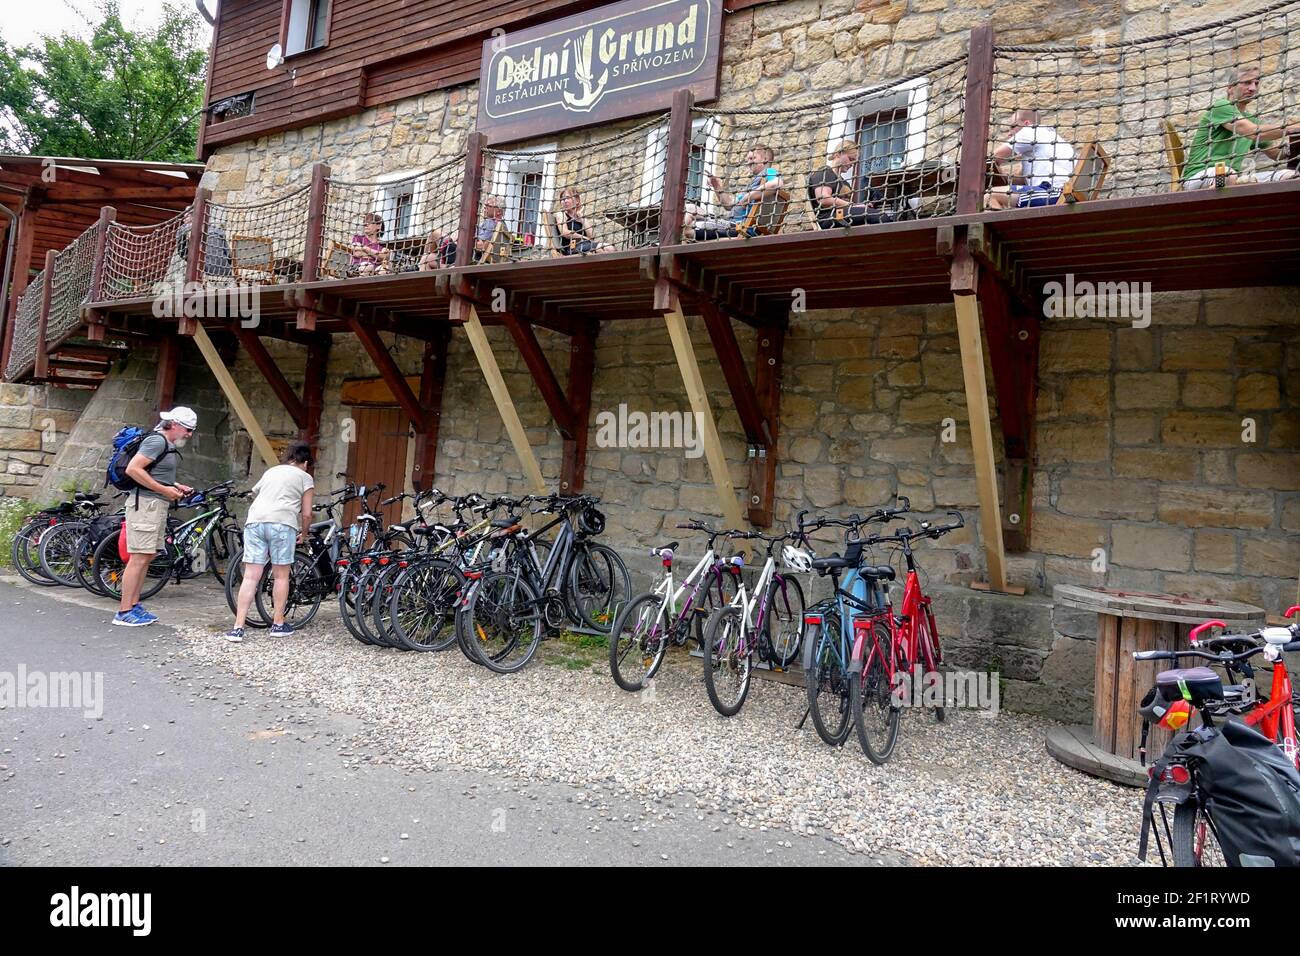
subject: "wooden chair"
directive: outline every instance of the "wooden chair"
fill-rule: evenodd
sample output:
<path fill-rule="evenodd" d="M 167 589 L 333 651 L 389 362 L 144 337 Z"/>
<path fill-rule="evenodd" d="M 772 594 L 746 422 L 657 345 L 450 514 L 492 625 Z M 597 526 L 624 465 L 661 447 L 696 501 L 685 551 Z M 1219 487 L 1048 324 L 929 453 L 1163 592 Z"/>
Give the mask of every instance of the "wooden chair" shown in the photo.
<path fill-rule="evenodd" d="M 339 279 L 347 278 L 350 274 L 352 269 L 352 255 L 350 246 L 331 239 L 329 250 L 325 260 L 320 269 L 322 275 Z"/>
<path fill-rule="evenodd" d="M 738 236 L 763 235 L 774 235 L 780 232 L 790 204 L 792 196 L 789 190 L 782 188 L 770 194 L 766 194 L 761 201 L 752 205 L 747 216 L 737 227 Z"/>
<path fill-rule="evenodd" d="M 479 257 L 478 262 L 484 264 L 498 263 L 508 261 L 511 249 L 513 238 L 507 229 L 503 219 L 498 221 L 488 242 L 488 246 Z"/>
<path fill-rule="evenodd" d="M 241 281 L 247 279 L 275 282 L 275 261 L 272 240 L 268 238 L 233 235 L 230 240 L 229 249 L 231 271 L 235 279 Z"/>
<path fill-rule="evenodd" d="M 1094 141 L 1089 141 L 1083 145 L 1072 175 L 1058 200 L 1057 205 L 1072 204 L 1078 202 L 1096 200 L 1099 196 L 1109 171 L 1110 159 L 1100 144 Z"/>
<path fill-rule="evenodd" d="M 564 257 L 562 240 L 556 220 L 556 216 L 563 214 L 558 210 L 545 217 L 540 227 L 543 244 L 552 258 L 560 258 Z"/>
<path fill-rule="evenodd" d="M 1162 120 L 1163 136 L 1166 155 L 1170 168 L 1171 183 L 1170 192 L 1181 192 L 1182 177 L 1186 162 L 1186 151 L 1177 130 L 1169 120 Z"/>

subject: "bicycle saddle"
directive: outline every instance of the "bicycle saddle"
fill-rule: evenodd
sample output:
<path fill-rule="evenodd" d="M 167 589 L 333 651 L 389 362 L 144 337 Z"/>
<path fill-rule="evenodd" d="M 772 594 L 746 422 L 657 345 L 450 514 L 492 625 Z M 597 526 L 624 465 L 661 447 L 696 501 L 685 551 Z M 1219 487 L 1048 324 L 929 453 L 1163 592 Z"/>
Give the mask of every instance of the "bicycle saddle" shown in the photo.
<path fill-rule="evenodd" d="M 1156 676 L 1156 684 L 1165 697 L 1171 700 L 1177 700 L 1183 697 L 1182 687 L 1186 687 L 1193 705 L 1199 706 L 1208 701 L 1224 700 L 1225 694 L 1221 676 L 1207 667 L 1169 669 L 1161 672 Z"/>
<path fill-rule="evenodd" d="M 332 526 L 333 522 L 329 520 L 316 522 L 309 525 L 309 531 L 315 533 L 321 532 Z"/>
<path fill-rule="evenodd" d="M 675 552 L 679 547 L 679 542 L 674 541 L 667 544 L 651 549 L 653 554 L 657 554 L 665 550 L 671 551 Z"/>
<path fill-rule="evenodd" d="M 493 519 L 491 522 L 491 527 L 496 528 L 509 528 L 514 526 L 518 523 L 518 519 L 511 520 L 513 519 Z"/>
<path fill-rule="evenodd" d="M 99 501 L 100 495 L 96 493 L 77 493 L 75 496 L 75 500 L 81 502 Z"/>
<path fill-rule="evenodd" d="M 848 567 L 850 562 L 845 558 L 837 554 L 824 558 L 814 558 L 811 563 L 813 569 L 821 572 L 840 569 Z"/>
<path fill-rule="evenodd" d="M 867 579 L 878 580 L 893 581 L 896 577 L 896 569 L 889 565 L 875 566 L 866 565 L 858 568 L 859 575 Z"/>

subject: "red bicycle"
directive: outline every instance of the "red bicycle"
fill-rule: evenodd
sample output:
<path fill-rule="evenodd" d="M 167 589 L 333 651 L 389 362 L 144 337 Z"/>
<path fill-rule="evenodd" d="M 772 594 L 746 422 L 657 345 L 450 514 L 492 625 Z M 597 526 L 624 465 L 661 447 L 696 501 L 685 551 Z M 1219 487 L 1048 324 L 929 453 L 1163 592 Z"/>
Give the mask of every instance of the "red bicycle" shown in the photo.
<path fill-rule="evenodd" d="M 1201 640 L 1199 634 L 1214 627 L 1227 628 L 1223 621 L 1212 620 L 1195 627 L 1190 634 L 1191 647 L 1215 650 L 1236 650 L 1263 645 L 1265 658 L 1272 664 L 1272 677 L 1268 698 L 1257 700 L 1254 706 L 1239 715 L 1243 721 L 1280 746 L 1294 765 L 1300 770 L 1300 744 L 1297 739 L 1293 685 L 1280 648 L 1297 639 L 1296 627 L 1267 627 L 1250 634 L 1222 635 Z M 1249 664 L 1243 661 L 1240 665 L 1226 665 L 1230 679 L 1235 680 L 1240 676 L 1254 677 Z M 1283 616 L 1290 619 L 1300 615 L 1300 604 L 1289 608 Z"/>
<path fill-rule="evenodd" d="M 923 594 L 911 543 L 920 538 L 936 538 L 965 526 L 961 513 L 950 511 L 955 522 L 937 526 L 923 521 L 917 529 L 901 529 L 890 535 L 870 538 L 868 544 L 899 544 L 907 569 L 900 612 L 897 616 L 889 602 L 877 612 L 854 619 L 854 646 L 849 669 L 850 709 L 860 745 L 870 760 L 882 765 L 891 757 L 897 742 L 902 707 L 913 696 L 904 690 L 909 680 L 931 681 L 944 660 L 930 596 Z M 934 707 L 936 720 L 945 720 L 945 710 L 942 702 Z"/>

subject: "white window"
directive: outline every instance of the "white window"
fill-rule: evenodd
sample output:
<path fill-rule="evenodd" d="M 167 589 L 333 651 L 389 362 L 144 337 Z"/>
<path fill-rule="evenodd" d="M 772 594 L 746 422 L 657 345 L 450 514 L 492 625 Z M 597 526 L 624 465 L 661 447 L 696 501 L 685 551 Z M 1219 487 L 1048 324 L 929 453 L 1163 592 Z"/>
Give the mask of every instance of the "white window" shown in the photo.
<path fill-rule="evenodd" d="M 719 123 L 716 117 L 705 117 L 693 121 L 687 172 L 686 201 L 707 207 L 717 202 L 706 176 L 713 172 L 719 141 Z M 668 126 L 652 129 L 647 136 L 639 205 L 650 206 L 662 204 L 666 171 Z"/>
<path fill-rule="evenodd" d="M 863 90 L 849 91 L 836 97 L 837 102 L 832 112 L 826 151 L 827 156 L 837 142 L 847 138 L 856 141 L 860 151 L 859 167 L 863 174 L 880 173 L 920 164 L 925 160 L 928 95 L 928 80 L 923 77 L 865 95 Z"/>
<path fill-rule="evenodd" d="M 284 54 L 288 56 L 324 46 L 328 38 L 328 25 L 331 0 L 287 0 L 286 9 L 287 21 L 284 32 Z"/>
<path fill-rule="evenodd" d="M 507 154 L 499 154 L 493 167 L 485 176 L 484 195 L 495 195 L 503 200 L 504 221 L 509 232 L 527 243 L 530 235 L 536 243 L 539 236 L 549 236 L 549 217 L 556 205 L 555 170 L 556 163 L 555 146 L 551 144 Z"/>
<path fill-rule="evenodd" d="M 389 241 L 412 238 L 426 233 L 423 204 L 425 179 L 417 173 L 399 172 L 380 177 L 373 194 L 373 210 L 382 217 L 384 224 L 384 239 Z"/>

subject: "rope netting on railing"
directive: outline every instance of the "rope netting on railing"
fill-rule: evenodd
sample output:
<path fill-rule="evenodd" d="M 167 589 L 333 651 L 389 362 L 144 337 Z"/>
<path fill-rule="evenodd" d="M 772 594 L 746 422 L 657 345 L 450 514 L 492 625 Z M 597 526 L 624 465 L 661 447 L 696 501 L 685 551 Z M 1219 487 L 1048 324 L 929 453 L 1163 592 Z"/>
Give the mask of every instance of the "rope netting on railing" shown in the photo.
<path fill-rule="evenodd" d="M 33 364 L 35 357 L 39 315 L 44 293 L 46 276 L 43 270 L 30 280 L 24 293 L 19 300 L 15 314 L 9 357 L 4 373 L 6 381 L 13 381 Z"/>
<path fill-rule="evenodd" d="M 49 311 L 46 327 L 46 344 L 55 343 L 82 324 L 82 307 L 88 300 L 92 282 L 99 231 L 97 222 L 55 256 Z"/>
<path fill-rule="evenodd" d="M 320 278 L 340 279 L 360 275 L 383 275 L 449 267 L 455 263 L 457 234 L 466 160 L 462 154 L 424 172 L 357 182 L 329 179 L 322 231 Z"/>
<path fill-rule="evenodd" d="M 989 147 L 999 171 L 988 199 L 991 207 L 1042 205 L 1292 179 L 1300 162 L 1300 120 L 1300 0 L 1285 0 L 1244 15 L 1164 35 L 1111 43 L 1101 30 L 1088 46 L 1003 46 L 996 49 Z"/>
<path fill-rule="evenodd" d="M 301 280 L 307 233 L 310 185 L 304 185 L 283 196 L 248 205 L 208 204 L 201 253 L 203 280 L 211 284 L 278 284 L 295 282 Z"/>
<path fill-rule="evenodd" d="M 587 131 L 582 142 L 561 145 L 533 142 L 502 150 L 484 150 L 482 182 L 473 261 L 487 263 L 535 258 L 587 255 L 657 244 L 668 149 L 668 114 L 664 114 L 612 135 L 606 130 Z"/>
<path fill-rule="evenodd" d="M 955 212 L 966 77 L 965 55 L 910 77 L 844 93 L 815 103 L 789 107 L 730 110 L 694 109 L 682 236 L 687 241 L 754 236 L 942 216 Z"/>
<path fill-rule="evenodd" d="M 187 209 L 156 225 L 128 226 L 115 222 L 109 222 L 105 245 L 101 297 L 105 301 L 149 296 L 158 282 L 184 281 L 188 238 L 191 225 L 191 209 Z"/>

